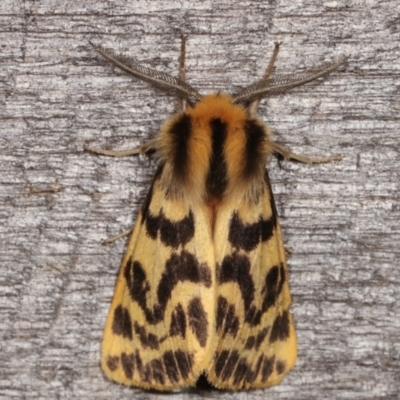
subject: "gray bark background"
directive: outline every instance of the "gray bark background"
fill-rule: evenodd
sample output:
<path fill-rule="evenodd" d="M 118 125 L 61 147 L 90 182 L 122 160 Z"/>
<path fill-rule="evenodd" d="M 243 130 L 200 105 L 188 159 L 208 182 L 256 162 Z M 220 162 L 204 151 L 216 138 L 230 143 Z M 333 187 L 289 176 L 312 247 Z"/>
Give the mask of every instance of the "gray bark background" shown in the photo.
<path fill-rule="evenodd" d="M 337 59 L 341 55 L 351 56 L 347 65 L 324 80 L 263 102 L 258 115 L 271 127 L 276 141 L 301 154 L 316 155 L 343 154 L 343 161 L 313 166 L 273 159 L 268 166 L 287 246 L 293 249 L 288 261 L 299 347 L 298 364 L 280 385 L 266 390 L 232 393 L 200 390 L 184 391 L 173 398 L 258 399 L 398 399 L 400 390 L 400 271 L 399 133 L 400 9 L 398 1 L 363 0 L 310 2 L 289 0 L 251 1 L 108 1 L 104 0 L 34 1 L 3 0 L 0 4 L 0 241 L 0 398 L 57 399 L 167 399 L 171 396 L 122 387 L 105 379 L 99 367 L 100 341 L 118 269 L 128 238 L 104 247 L 99 241 L 132 226 L 156 168 L 154 159 L 146 157 L 115 159 L 83 152 L 84 144 L 116 149 L 131 148 L 154 136 L 165 118 L 176 110 L 177 100 L 159 93 L 105 63 L 87 43 L 90 39 L 136 57 L 140 62 L 173 74 L 177 74 L 181 32 L 187 35 L 187 80 L 200 91 L 235 90 L 260 78 L 276 41 L 282 41 L 276 72 L 289 72 Z"/>

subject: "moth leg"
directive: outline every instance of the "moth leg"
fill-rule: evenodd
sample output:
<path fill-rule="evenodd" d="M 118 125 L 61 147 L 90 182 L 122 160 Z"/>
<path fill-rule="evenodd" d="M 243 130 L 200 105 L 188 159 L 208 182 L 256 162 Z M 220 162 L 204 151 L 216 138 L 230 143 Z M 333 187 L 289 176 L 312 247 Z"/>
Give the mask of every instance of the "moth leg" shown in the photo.
<path fill-rule="evenodd" d="M 288 159 L 299 161 L 299 162 L 311 164 L 312 163 L 324 163 L 333 161 L 337 160 L 338 162 L 344 158 L 340 155 L 338 155 L 323 157 L 310 157 L 293 153 L 285 147 L 272 142 L 272 148 L 274 152 L 279 154 L 286 160 L 290 160 Z"/>
<path fill-rule="evenodd" d="M 152 151 L 155 151 L 157 147 L 157 139 L 152 139 L 137 148 L 117 151 L 118 150 L 109 150 L 94 148 L 88 146 L 84 146 L 84 150 L 98 154 L 116 157 L 121 157 L 139 154 L 146 154 Z"/>
<path fill-rule="evenodd" d="M 261 81 L 266 81 L 269 79 L 273 72 L 274 65 L 276 61 L 279 52 L 280 42 L 275 42 L 274 45 L 274 50 L 265 73 Z M 256 113 L 258 109 L 261 99 L 257 99 L 255 100 L 249 104 L 248 109 L 250 116 L 254 116 Z"/>
<path fill-rule="evenodd" d="M 106 239 L 101 240 L 101 243 L 104 244 L 112 243 L 113 242 L 131 234 L 133 230 L 134 226 L 132 226 L 132 227 L 124 231 L 117 235 L 110 237 Z"/>
<path fill-rule="evenodd" d="M 179 59 L 179 78 L 181 81 L 186 82 L 185 73 L 185 60 L 186 42 L 186 38 L 187 37 L 182 34 L 181 35 L 181 51 Z M 187 107 L 187 100 L 181 97 L 179 101 L 179 105 L 180 111 L 185 111 Z"/>
<path fill-rule="evenodd" d="M 292 247 L 290 247 L 284 246 L 285 251 L 287 254 L 291 254 L 295 252 L 294 251 Z"/>

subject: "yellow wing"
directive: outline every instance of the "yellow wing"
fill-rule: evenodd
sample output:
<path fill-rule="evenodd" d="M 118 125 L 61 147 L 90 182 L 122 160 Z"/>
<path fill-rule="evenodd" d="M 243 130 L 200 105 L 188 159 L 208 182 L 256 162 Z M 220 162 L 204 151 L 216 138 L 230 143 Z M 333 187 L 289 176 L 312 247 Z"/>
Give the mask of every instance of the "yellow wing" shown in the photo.
<path fill-rule="evenodd" d="M 199 205 L 194 211 L 185 202 L 169 200 L 161 184 L 162 176 L 162 167 L 160 167 L 136 224 L 125 256 L 121 266 L 103 336 L 101 362 L 104 372 L 110 379 L 126 385 L 137 386 L 148 389 L 167 390 L 194 385 L 201 372 L 210 365 L 215 345 L 215 261 L 207 208 Z"/>
<path fill-rule="evenodd" d="M 208 379 L 215 387 L 228 389 L 261 388 L 277 384 L 296 362 L 297 346 L 296 336 L 291 315 L 288 310 L 291 302 L 288 280 L 288 274 L 281 232 L 269 183 L 268 175 L 266 175 L 263 192 L 258 201 L 232 200 L 220 206 L 217 216 L 214 235 L 215 254 L 217 266 L 216 328 L 217 345 L 213 362 L 208 371 Z"/>

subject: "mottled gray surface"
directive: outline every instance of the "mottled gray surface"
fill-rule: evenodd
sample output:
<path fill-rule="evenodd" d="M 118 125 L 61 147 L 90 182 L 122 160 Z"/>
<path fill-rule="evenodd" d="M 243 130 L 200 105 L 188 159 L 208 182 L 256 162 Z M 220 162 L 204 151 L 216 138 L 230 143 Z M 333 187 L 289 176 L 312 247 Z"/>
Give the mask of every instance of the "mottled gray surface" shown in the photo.
<path fill-rule="evenodd" d="M 173 74 L 177 71 L 181 32 L 188 34 L 187 81 L 201 91 L 236 89 L 255 80 L 263 71 L 276 40 L 283 42 L 277 65 L 280 72 L 289 72 L 349 55 L 349 64 L 322 82 L 296 89 L 289 95 L 272 98 L 262 104 L 260 115 L 271 127 L 277 141 L 300 153 L 312 155 L 343 154 L 343 161 L 318 166 L 272 161 L 269 168 L 287 246 L 294 250 L 289 259 L 293 304 L 299 342 L 299 363 L 279 386 L 266 390 L 232 393 L 212 391 L 183 392 L 173 398 L 264 399 L 397 399 L 400 386 L 400 275 L 399 133 L 400 9 L 397 1 L 364 0 L 316 2 L 286 0 L 256 1 L 157 1 L 54 0 L 32 1 L 4 0 L 0 3 L 0 200 L 0 313 L 0 397 L 39 399 L 168 399 L 172 396 L 151 394 L 106 381 L 99 368 L 99 345 L 126 238 L 105 247 L 99 241 L 132 225 L 156 167 L 154 160 L 146 157 L 115 159 L 83 153 L 84 144 L 113 148 L 130 148 L 155 135 L 162 121 L 176 109 L 177 102 L 138 82 L 104 62 L 87 43 L 90 39 L 135 56 L 139 61 Z"/>

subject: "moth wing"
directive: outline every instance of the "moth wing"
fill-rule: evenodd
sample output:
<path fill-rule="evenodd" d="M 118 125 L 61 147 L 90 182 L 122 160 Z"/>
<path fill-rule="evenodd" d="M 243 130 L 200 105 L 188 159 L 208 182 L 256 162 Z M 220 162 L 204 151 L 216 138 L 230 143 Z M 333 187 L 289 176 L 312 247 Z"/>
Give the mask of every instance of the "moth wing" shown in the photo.
<path fill-rule="evenodd" d="M 257 201 L 232 201 L 222 206 L 218 212 L 215 228 L 215 254 L 217 266 L 216 331 L 218 344 L 215 350 L 215 356 L 207 377 L 210 383 L 219 388 L 235 389 L 267 387 L 279 383 L 286 372 L 293 368 L 297 355 L 297 342 L 291 314 L 288 310 L 292 302 L 288 282 L 288 273 L 282 236 L 267 173 L 262 195 Z"/>
<path fill-rule="evenodd" d="M 215 262 L 207 211 L 206 207 L 198 207 L 194 210 L 186 202 L 169 199 L 162 185 L 162 168 L 160 167 L 135 226 L 127 251 L 121 266 L 103 336 L 101 362 L 104 372 L 110 379 L 126 385 L 142 387 L 148 389 L 167 390 L 194 385 L 201 372 L 210 364 L 215 342 L 213 335 L 215 328 L 214 318 L 215 312 Z"/>

